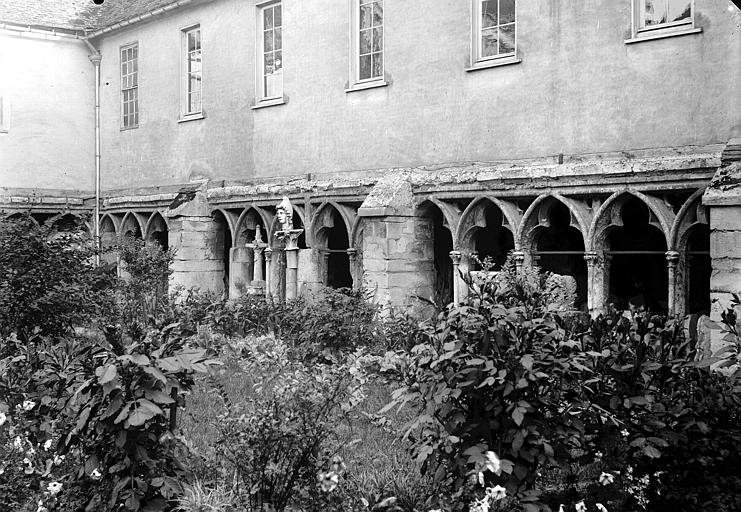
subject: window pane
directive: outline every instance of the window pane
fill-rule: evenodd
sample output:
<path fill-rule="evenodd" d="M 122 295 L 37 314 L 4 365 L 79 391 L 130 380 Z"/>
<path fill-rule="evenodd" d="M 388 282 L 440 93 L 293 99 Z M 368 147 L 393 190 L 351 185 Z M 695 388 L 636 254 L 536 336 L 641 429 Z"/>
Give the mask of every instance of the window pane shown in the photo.
<path fill-rule="evenodd" d="M 359 71 L 359 79 L 367 79 L 371 78 L 371 55 L 365 55 L 360 57 L 359 62 L 360 62 Z"/>
<path fill-rule="evenodd" d="M 369 28 L 372 26 L 372 6 L 370 5 L 360 6 L 360 29 Z"/>
<path fill-rule="evenodd" d="M 270 53 L 265 54 L 264 59 L 264 73 L 267 75 L 272 74 L 274 71 L 274 55 L 272 52 Z"/>
<path fill-rule="evenodd" d="M 379 26 L 383 24 L 383 6 L 382 2 L 377 2 L 373 4 L 373 26 Z"/>
<path fill-rule="evenodd" d="M 691 15 L 691 1 L 685 0 L 669 0 L 669 15 L 668 17 L 669 21 L 680 21 L 685 19 L 689 19 Z"/>
<path fill-rule="evenodd" d="M 273 30 L 269 30 L 264 32 L 264 36 L 263 51 L 266 52 L 270 52 L 274 50 L 273 41 Z"/>
<path fill-rule="evenodd" d="M 359 52 L 362 56 L 362 54 L 366 54 L 371 52 L 371 30 L 365 30 L 360 32 L 360 43 Z"/>
<path fill-rule="evenodd" d="M 500 46 L 499 53 L 502 54 L 513 53 L 515 50 L 515 24 L 511 24 L 500 27 Z"/>
<path fill-rule="evenodd" d="M 497 0 L 487 0 L 482 2 L 482 17 L 481 24 L 482 28 L 490 27 L 497 25 Z"/>
<path fill-rule="evenodd" d="M 264 29 L 269 29 L 273 28 L 274 19 L 273 16 L 273 9 L 271 8 L 267 8 L 263 10 L 264 14 Z"/>
<path fill-rule="evenodd" d="M 274 31 L 274 47 L 277 51 L 282 49 L 282 29 L 277 27 Z"/>
<path fill-rule="evenodd" d="M 194 52 L 189 55 L 188 64 L 188 68 L 189 72 L 194 73 L 199 73 L 201 70 L 201 57 L 200 52 Z"/>
<path fill-rule="evenodd" d="M 188 32 L 187 35 L 187 45 L 188 51 L 195 51 L 196 49 L 196 44 L 195 33 L 194 31 L 192 32 Z"/>
<path fill-rule="evenodd" d="M 282 95 L 283 83 L 283 78 L 282 73 L 277 73 L 265 77 L 265 89 L 264 93 L 265 97 L 277 97 Z"/>
<path fill-rule="evenodd" d="M 373 77 L 381 77 L 383 74 L 383 53 L 374 53 L 373 56 L 373 63 L 372 61 L 373 69 Z"/>
<path fill-rule="evenodd" d="M 645 25 L 648 26 L 660 24 L 666 22 L 666 0 L 644 0 L 644 13 Z"/>
<path fill-rule="evenodd" d="M 383 27 L 373 28 L 373 51 L 378 52 L 383 50 Z"/>
<path fill-rule="evenodd" d="M 278 27 L 282 26 L 282 9 L 281 4 L 279 4 L 275 6 L 274 11 L 274 27 Z"/>
<path fill-rule="evenodd" d="M 190 79 L 190 89 L 189 89 L 191 93 L 196 93 L 200 92 L 201 88 L 201 80 L 200 76 L 191 76 Z"/>
<path fill-rule="evenodd" d="M 274 66 L 275 72 L 279 72 L 282 68 L 282 51 L 276 51 L 274 54 Z"/>
<path fill-rule="evenodd" d="M 497 28 L 493 28 L 491 29 L 487 29 L 482 31 L 482 47 L 481 49 L 482 57 L 487 57 L 494 56 L 498 54 L 498 49 Z"/>
<path fill-rule="evenodd" d="M 137 59 L 138 57 L 138 46 L 136 46 L 131 49 L 132 53 L 132 59 Z"/>
<path fill-rule="evenodd" d="M 499 11 L 499 24 L 514 23 L 515 21 L 515 0 L 500 0 Z"/>

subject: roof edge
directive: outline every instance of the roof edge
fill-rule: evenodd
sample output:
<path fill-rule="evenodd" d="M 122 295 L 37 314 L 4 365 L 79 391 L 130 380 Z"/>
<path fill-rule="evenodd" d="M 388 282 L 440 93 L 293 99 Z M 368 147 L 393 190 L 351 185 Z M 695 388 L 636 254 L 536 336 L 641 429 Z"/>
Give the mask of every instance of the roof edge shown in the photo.
<path fill-rule="evenodd" d="M 148 11 L 144 13 L 115 23 L 87 33 L 83 39 L 91 39 L 138 23 L 179 8 L 194 2 L 194 0 L 177 0 L 160 8 L 159 8 Z"/>

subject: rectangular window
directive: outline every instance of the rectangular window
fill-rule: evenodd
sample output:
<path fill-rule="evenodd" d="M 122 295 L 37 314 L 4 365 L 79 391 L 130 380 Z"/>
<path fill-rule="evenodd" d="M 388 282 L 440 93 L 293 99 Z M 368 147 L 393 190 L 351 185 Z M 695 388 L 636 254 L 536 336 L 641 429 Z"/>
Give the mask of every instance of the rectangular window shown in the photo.
<path fill-rule="evenodd" d="M 121 100 L 122 108 L 121 112 L 122 128 L 134 128 L 138 126 L 139 109 L 138 108 L 138 44 L 133 44 L 121 48 L 120 54 L 121 58 Z"/>
<path fill-rule="evenodd" d="M 683 26 L 693 23 L 693 0 L 637 0 L 637 31 L 661 29 L 672 27 Z"/>
<path fill-rule="evenodd" d="M 258 25 L 259 49 L 258 61 L 259 65 L 258 89 L 259 101 L 283 98 L 283 61 L 282 38 L 282 6 L 280 1 L 259 7 Z"/>
<path fill-rule="evenodd" d="M 200 26 L 194 26 L 183 31 L 184 58 L 183 69 L 182 106 L 183 117 L 188 116 L 198 115 L 202 113 L 202 50 Z"/>
<path fill-rule="evenodd" d="M 374 81 L 384 85 L 384 0 L 351 0 L 351 88 L 363 88 L 363 84 L 368 83 L 373 86 Z"/>
<path fill-rule="evenodd" d="M 507 57 L 515 57 L 516 53 L 516 0 L 474 0 L 474 27 L 473 56 L 474 63 L 489 60 Z"/>

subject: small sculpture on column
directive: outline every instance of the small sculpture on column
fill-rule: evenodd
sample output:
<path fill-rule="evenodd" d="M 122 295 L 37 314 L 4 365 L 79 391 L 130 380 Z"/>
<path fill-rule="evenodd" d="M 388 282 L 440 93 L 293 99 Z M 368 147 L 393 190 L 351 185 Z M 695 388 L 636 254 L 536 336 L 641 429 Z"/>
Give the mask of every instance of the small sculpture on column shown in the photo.
<path fill-rule="evenodd" d="M 276 217 L 280 225 L 280 230 L 275 233 L 277 239 L 285 242 L 286 262 L 286 300 L 291 300 L 297 298 L 298 284 L 298 238 L 303 233 L 303 229 L 293 229 L 293 208 L 288 197 L 283 197 L 282 201 L 276 206 Z"/>
<path fill-rule="evenodd" d="M 250 284 L 249 292 L 253 294 L 261 294 L 265 285 L 265 278 L 263 274 L 263 253 L 267 245 L 262 239 L 261 228 L 259 224 L 255 228 L 255 237 L 252 243 L 246 245 L 253 249 L 253 278 Z"/>

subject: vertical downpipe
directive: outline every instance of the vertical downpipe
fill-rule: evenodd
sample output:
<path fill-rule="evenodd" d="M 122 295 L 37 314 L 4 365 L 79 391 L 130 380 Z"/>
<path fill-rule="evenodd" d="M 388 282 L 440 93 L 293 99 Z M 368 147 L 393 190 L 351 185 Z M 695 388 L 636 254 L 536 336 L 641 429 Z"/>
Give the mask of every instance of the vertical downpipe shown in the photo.
<path fill-rule="evenodd" d="M 99 51 L 93 47 L 91 43 L 85 38 L 84 41 L 92 52 L 89 58 L 95 69 L 95 195 L 94 218 L 94 234 L 97 251 L 95 257 L 95 262 L 96 266 L 100 266 L 100 252 L 101 248 L 100 227 L 101 172 L 100 114 L 100 65 L 102 57 Z"/>

